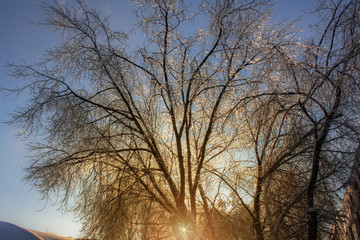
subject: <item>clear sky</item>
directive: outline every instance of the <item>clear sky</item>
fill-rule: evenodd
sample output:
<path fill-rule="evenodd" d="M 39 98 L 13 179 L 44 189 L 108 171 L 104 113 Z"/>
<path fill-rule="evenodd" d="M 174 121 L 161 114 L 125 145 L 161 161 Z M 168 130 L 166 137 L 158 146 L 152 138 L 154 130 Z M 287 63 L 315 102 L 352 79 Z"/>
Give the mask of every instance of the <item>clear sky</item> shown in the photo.
<path fill-rule="evenodd" d="M 56 234 L 75 237 L 79 236 L 80 224 L 74 221 L 74 216 L 70 214 L 63 214 L 57 210 L 58 207 L 40 200 L 38 192 L 29 185 L 22 181 L 24 175 L 23 168 L 27 166 L 28 162 L 26 147 L 26 143 L 19 138 L 15 137 L 17 129 L 13 126 L 0 123 L 0 221 L 7 221 L 23 227 L 45 232 L 49 231 Z M 29 63 L 33 63 L 39 60 L 47 49 L 55 46 L 58 41 L 53 33 L 31 23 L 43 19 L 44 15 L 39 6 L 39 2 L 54 2 L 50 0 L 0 0 L 0 87 L 9 87 L 14 86 L 7 72 L 6 63 L 19 63 L 23 60 Z M 112 15 L 112 24 L 122 30 L 129 25 L 131 20 L 131 4 L 126 0 L 85 0 L 90 7 L 94 7 L 106 15 Z M 311 0 L 278 0 L 275 6 L 275 12 L 278 19 L 293 20 L 302 15 L 302 9 L 306 10 L 313 6 L 315 1 Z M 25 104 L 26 96 L 19 96 L 15 100 L 13 96 L 6 96 L 4 92 L 0 92 L 0 122 L 10 119 L 8 114 L 15 110 L 17 105 Z M 304 26 L 310 22 L 311 18 L 305 18 Z"/>

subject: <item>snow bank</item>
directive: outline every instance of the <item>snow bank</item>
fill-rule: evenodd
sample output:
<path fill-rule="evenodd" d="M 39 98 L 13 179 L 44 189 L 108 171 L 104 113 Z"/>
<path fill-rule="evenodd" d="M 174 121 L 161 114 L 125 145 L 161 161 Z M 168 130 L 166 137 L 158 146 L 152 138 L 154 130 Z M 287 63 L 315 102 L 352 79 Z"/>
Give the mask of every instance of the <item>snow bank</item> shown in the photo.
<path fill-rule="evenodd" d="M 0 239 L 3 240 L 37 240 L 41 239 L 32 233 L 18 226 L 8 223 L 0 221 Z"/>
<path fill-rule="evenodd" d="M 66 237 L 59 236 L 54 234 L 41 232 L 28 229 L 27 230 L 37 236 L 42 240 L 74 240 L 74 238 Z"/>
<path fill-rule="evenodd" d="M 27 229 L 25 229 L 10 223 L 0 221 L 0 239 L 3 240 L 74 240 L 74 238 L 71 238 L 59 236 L 54 234 L 46 233 L 41 232 Z"/>

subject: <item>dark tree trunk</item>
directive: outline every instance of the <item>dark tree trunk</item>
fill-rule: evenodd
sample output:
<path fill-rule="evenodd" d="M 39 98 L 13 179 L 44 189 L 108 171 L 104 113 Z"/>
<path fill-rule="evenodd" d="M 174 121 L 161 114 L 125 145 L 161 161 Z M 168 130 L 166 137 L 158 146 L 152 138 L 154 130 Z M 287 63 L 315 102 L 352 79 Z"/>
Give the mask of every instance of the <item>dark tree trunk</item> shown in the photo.
<path fill-rule="evenodd" d="M 314 201 L 315 192 L 316 188 L 316 184 L 319 173 L 320 161 L 322 148 L 325 141 L 329 133 L 331 125 L 336 117 L 338 109 L 340 105 L 341 95 L 342 92 L 340 87 L 336 85 L 336 95 L 334 104 L 331 110 L 329 115 L 326 117 L 325 122 L 319 135 L 315 125 L 315 145 L 313 157 L 312 162 L 312 169 L 307 191 L 307 207 L 308 219 L 307 223 L 308 227 L 308 240 L 317 240 L 318 224 L 318 211 L 316 208 Z"/>
<path fill-rule="evenodd" d="M 316 147 L 314 154 L 312 165 L 312 170 L 307 192 L 307 200 L 308 222 L 307 221 L 308 228 L 308 240 L 316 240 L 317 238 L 318 221 L 317 218 L 318 213 L 316 208 L 315 207 L 314 201 L 315 185 L 316 183 L 319 170 L 320 156 L 320 151 L 321 147 Z"/>
<path fill-rule="evenodd" d="M 254 200 L 254 215 L 253 226 L 255 230 L 256 236 L 256 240 L 264 240 L 264 238 L 261 224 L 260 217 L 260 195 L 262 188 L 262 178 L 260 177 L 258 177 L 258 181 L 257 183 L 255 195 Z M 258 171 L 261 171 L 261 167 L 259 167 L 260 170 Z"/>

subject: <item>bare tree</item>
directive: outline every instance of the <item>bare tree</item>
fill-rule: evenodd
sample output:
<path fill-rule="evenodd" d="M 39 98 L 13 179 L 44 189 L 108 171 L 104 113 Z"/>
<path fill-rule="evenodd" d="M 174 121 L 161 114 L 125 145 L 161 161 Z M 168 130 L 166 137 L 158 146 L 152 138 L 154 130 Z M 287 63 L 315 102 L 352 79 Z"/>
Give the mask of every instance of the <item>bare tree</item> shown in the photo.
<path fill-rule="evenodd" d="M 254 176 L 240 181 L 232 174 L 220 172 L 215 173 L 236 197 L 251 217 L 257 239 L 292 239 L 321 239 L 329 237 L 331 225 L 335 219 L 338 194 L 349 175 L 351 160 L 357 146 L 359 138 L 357 113 L 359 104 L 358 80 L 359 32 L 358 1 L 321 1 L 318 10 L 321 21 L 318 27 L 319 41 L 302 42 L 297 41 L 281 45 L 272 42 L 274 53 L 269 58 L 277 65 L 270 65 L 269 85 L 260 89 L 255 102 L 261 101 L 254 105 L 247 105 L 249 123 L 247 133 L 250 144 L 251 171 L 243 171 L 243 174 Z M 245 162 L 242 161 L 237 169 L 244 169 Z M 246 181 L 252 182 L 247 187 Z M 246 202 L 249 197 L 253 201 Z"/>
<path fill-rule="evenodd" d="M 237 139 L 240 126 L 233 117 L 246 100 L 248 94 L 262 78 L 261 71 L 251 71 L 263 63 L 271 50 L 267 43 L 280 34 L 269 34 L 266 23 L 268 19 L 267 4 L 265 0 L 231 1 L 207 1 L 202 4 L 202 12 L 190 12 L 191 6 L 183 1 L 137 1 L 139 8 L 135 11 L 139 19 L 137 31 L 145 35 L 144 46 L 132 51 L 127 47 L 127 34 L 109 29 L 107 18 L 102 18 L 99 13 L 86 7 L 85 3 L 79 0 L 74 6 L 59 4 L 43 6 L 49 17 L 42 24 L 60 33 L 63 41 L 60 46 L 48 52 L 44 61 L 34 65 L 12 65 L 13 76 L 27 80 L 22 87 L 13 91 L 29 91 L 31 96 L 29 104 L 14 114 L 12 123 L 20 125 L 25 135 L 37 133 L 43 134 L 43 140 L 32 144 L 34 152 L 32 163 L 27 170 L 27 179 L 39 188 L 45 198 L 55 194 L 62 197 L 64 204 L 74 195 L 75 201 L 73 209 L 79 213 L 83 220 L 85 233 L 104 239 L 159 238 L 198 239 L 205 234 L 200 231 L 199 222 L 214 226 L 215 220 L 210 213 L 209 202 L 214 193 L 202 190 L 206 177 L 214 169 L 221 168 Z M 208 17 L 208 26 L 193 33 L 186 33 L 185 26 Z M 212 227 L 209 239 L 217 238 L 216 228 Z"/>
<path fill-rule="evenodd" d="M 33 157 L 26 179 L 38 187 L 45 199 L 56 194 L 67 209 L 77 212 L 84 223 L 83 231 L 87 234 L 102 239 L 271 239 L 302 238 L 315 239 L 326 235 L 336 210 L 336 194 L 347 176 L 350 162 L 359 138 L 358 126 L 359 94 L 359 0 L 322 1 L 318 10 L 322 20 L 318 26 L 319 40 L 303 43 L 296 39 L 292 26 L 270 26 L 269 21 L 269 2 L 265 0 L 224 0 L 204 1 L 195 6 L 183 1 L 172 0 L 138 1 L 135 13 L 139 21 L 134 28 L 135 36 L 110 29 L 108 18 L 102 18 L 99 13 L 88 8 L 82 0 L 73 3 L 42 6 L 49 16 L 42 25 L 58 32 L 63 41 L 60 46 L 47 52 L 43 61 L 33 65 L 28 64 L 11 66 L 13 76 L 25 81 L 20 87 L 11 91 L 30 93 L 29 104 L 16 112 L 10 122 L 21 126 L 24 136 L 37 135 L 40 140 L 32 144 Z M 128 39 L 145 35 L 142 46 L 133 47 Z"/>
<path fill-rule="evenodd" d="M 326 199 L 331 202 L 331 194 L 337 192 L 348 175 L 350 160 L 355 152 L 359 138 L 358 121 L 355 113 L 358 109 L 358 87 L 359 81 L 358 60 L 360 51 L 359 38 L 359 1 L 351 1 L 340 0 L 338 1 L 319 1 L 319 7 L 317 11 L 320 20 L 316 29 L 319 35 L 303 45 L 304 53 L 295 56 L 290 52 L 280 48 L 276 48 L 283 57 L 288 76 L 292 81 L 294 87 L 292 92 L 298 96 L 298 106 L 302 113 L 304 122 L 312 132 L 311 136 L 312 150 L 309 159 L 310 168 L 307 177 L 308 181 L 306 190 L 307 232 L 307 240 L 321 238 L 328 230 L 320 231 L 322 224 L 327 224 L 327 230 L 330 223 L 334 218 L 334 208 L 330 208 L 323 205 Z"/>
<path fill-rule="evenodd" d="M 295 225 L 287 226 L 294 210 L 303 199 L 304 195 L 304 185 L 300 182 L 304 177 L 296 177 L 298 171 L 304 172 L 304 168 L 302 159 L 309 151 L 308 137 L 311 135 L 311 131 L 304 131 L 301 125 L 302 118 L 294 110 L 297 104 L 285 107 L 281 94 L 267 94 L 257 98 L 247 105 L 247 112 L 244 118 L 246 124 L 243 128 L 241 146 L 246 152 L 245 156 L 235 156 L 240 159 L 231 161 L 233 165 L 225 172 L 213 171 L 213 174 L 219 177 L 228 191 L 232 193 L 234 201 L 227 205 L 235 209 L 241 206 L 249 217 L 248 227 L 254 230 L 254 239 L 285 239 L 300 230 Z M 284 231 L 287 235 L 278 233 Z"/>

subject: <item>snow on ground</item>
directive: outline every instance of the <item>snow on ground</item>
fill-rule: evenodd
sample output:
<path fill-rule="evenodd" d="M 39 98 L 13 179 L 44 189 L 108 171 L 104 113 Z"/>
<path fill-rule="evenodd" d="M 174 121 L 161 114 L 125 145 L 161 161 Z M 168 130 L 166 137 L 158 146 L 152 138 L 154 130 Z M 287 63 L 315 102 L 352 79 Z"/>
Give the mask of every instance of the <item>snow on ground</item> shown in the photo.
<path fill-rule="evenodd" d="M 41 238 L 39 238 L 32 233 L 20 227 L 9 223 L 3 222 L 0 221 L 0 239 L 3 240 L 25 240 L 23 239 L 32 240 L 38 240 Z"/>
<path fill-rule="evenodd" d="M 49 233 L 45 233 L 37 231 L 22 228 L 13 224 L 5 222 L 0 221 L 0 239 L 3 240 L 56 240 L 74 240 L 74 238 L 64 237 Z"/>
<path fill-rule="evenodd" d="M 41 232 L 28 229 L 27 230 L 40 238 L 40 239 L 45 240 L 74 240 L 74 238 L 66 237 L 59 236 L 54 234 Z"/>

